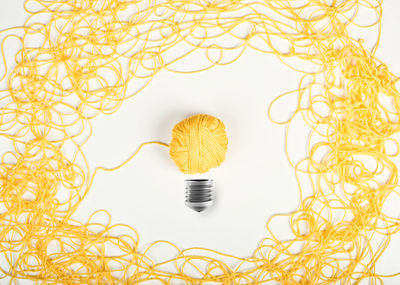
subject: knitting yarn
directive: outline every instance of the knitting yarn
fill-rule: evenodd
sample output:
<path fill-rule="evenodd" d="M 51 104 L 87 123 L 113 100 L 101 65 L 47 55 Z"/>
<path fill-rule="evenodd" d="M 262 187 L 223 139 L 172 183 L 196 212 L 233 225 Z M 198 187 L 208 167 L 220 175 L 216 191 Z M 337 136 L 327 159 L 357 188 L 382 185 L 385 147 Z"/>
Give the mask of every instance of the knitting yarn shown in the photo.
<path fill-rule="evenodd" d="M 172 140 L 170 144 L 170 155 L 172 159 L 178 167 L 180 171 L 186 174 L 207 173 L 211 168 L 218 167 L 225 160 L 225 156 L 227 151 L 228 141 L 224 123 L 217 118 L 209 115 L 199 114 L 188 118 L 175 125 L 172 131 Z"/>

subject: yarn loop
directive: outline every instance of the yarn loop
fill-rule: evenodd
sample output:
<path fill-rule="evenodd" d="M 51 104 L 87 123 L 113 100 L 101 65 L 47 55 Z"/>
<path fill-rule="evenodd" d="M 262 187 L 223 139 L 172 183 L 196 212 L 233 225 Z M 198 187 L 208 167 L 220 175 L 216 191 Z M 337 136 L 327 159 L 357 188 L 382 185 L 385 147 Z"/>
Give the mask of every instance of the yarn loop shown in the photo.
<path fill-rule="evenodd" d="M 224 123 L 216 117 L 204 114 L 199 114 L 188 118 L 175 125 L 172 131 L 172 140 L 170 144 L 170 155 L 172 159 L 181 171 L 186 174 L 190 174 L 203 173 L 207 172 L 212 168 L 218 167 L 225 160 L 225 156 L 227 151 L 228 141 Z"/>

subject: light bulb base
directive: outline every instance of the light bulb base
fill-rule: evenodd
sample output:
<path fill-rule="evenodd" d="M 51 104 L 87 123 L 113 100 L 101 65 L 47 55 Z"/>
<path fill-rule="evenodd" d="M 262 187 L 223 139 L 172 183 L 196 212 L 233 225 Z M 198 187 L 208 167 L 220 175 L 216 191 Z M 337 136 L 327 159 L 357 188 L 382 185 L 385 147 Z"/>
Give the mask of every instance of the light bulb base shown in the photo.
<path fill-rule="evenodd" d="M 213 204 L 213 188 L 214 184 L 212 179 L 189 179 L 185 180 L 186 184 L 186 199 L 185 204 L 190 208 L 198 212 L 202 212 L 208 208 Z"/>

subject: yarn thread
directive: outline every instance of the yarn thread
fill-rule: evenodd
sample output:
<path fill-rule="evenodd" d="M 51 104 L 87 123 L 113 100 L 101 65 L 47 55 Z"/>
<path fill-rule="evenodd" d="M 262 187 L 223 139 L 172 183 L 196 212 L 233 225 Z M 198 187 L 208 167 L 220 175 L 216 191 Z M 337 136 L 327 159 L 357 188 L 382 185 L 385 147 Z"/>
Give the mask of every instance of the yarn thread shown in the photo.
<path fill-rule="evenodd" d="M 172 131 L 172 140 L 170 144 L 170 155 L 172 159 L 178 167 L 180 171 L 186 174 L 190 174 L 203 173 L 207 172 L 212 168 L 218 167 L 225 159 L 228 145 L 228 140 L 224 124 L 219 119 L 209 115 L 200 114 L 190 117 L 175 125 Z"/>
<path fill-rule="evenodd" d="M 277 284 L 384 284 L 386 278 L 398 276 L 398 272 L 382 275 L 375 266 L 400 228 L 398 215 L 388 212 L 385 206 L 388 201 L 398 196 L 398 168 L 393 160 L 398 155 L 399 143 L 394 137 L 400 130 L 400 95 L 396 85 L 398 78 L 374 55 L 379 43 L 382 14 L 381 0 L 295 0 L 243 1 L 239 0 L 197 1 L 53 0 L 27 0 L 24 8 L 30 14 L 24 26 L 1 31 L 1 47 L 4 72 L 1 82 L 5 85 L 0 98 L 0 137 L 10 142 L 9 149 L 3 151 L 0 166 L 0 229 L 1 278 L 14 285 L 20 280 L 29 280 L 36 284 L 264 284 Z M 299 207 L 291 213 L 274 215 L 267 223 L 268 234 L 249 257 L 243 258 L 202 248 L 180 249 L 170 242 L 158 241 L 145 248 L 140 245 L 138 235 L 132 226 L 113 224 L 107 211 L 97 211 L 86 221 L 81 221 L 73 215 L 91 188 L 94 175 L 82 149 L 91 135 L 93 118 L 101 114 L 111 114 L 117 111 L 124 101 L 140 92 L 159 71 L 190 73 L 230 64 L 239 58 L 247 49 L 253 49 L 266 54 L 272 54 L 284 64 L 303 75 L 298 88 L 277 98 L 272 107 L 285 97 L 298 102 L 288 119 L 273 121 L 286 126 L 286 140 L 290 139 L 291 125 L 295 118 L 302 118 L 311 131 L 306 159 L 294 161 L 285 149 L 298 179 L 300 198 Z M 273 220 L 287 218 L 292 236 L 283 241 L 272 228 Z M 168 247 L 176 254 L 158 260 L 152 253 L 160 246 Z M 363 41 L 361 31 L 378 32 L 376 43 L 372 46 Z M 13 52 L 6 47 L 11 41 L 18 42 L 21 48 L 10 63 L 5 56 Z M 195 68 L 186 67 L 193 57 L 203 61 L 202 65 Z M 372 15 L 372 20 L 365 20 L 364 15 Z M 308 177 L 308 183 L 301 182 L 304 177 Z"/>

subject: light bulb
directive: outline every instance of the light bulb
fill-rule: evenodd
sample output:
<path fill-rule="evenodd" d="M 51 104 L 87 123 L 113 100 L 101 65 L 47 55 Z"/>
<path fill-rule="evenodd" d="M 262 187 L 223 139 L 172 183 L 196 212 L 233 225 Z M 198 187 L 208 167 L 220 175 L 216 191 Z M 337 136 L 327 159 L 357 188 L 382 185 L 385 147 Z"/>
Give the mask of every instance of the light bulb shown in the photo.
<path fill-rule="evenodd" d="M 186 199 L 185 204 L 190 208 L 198 212 L 201 212 L 210 207 L 213 203 L 213 179 L 185 179 L 186 185 Z"/>

